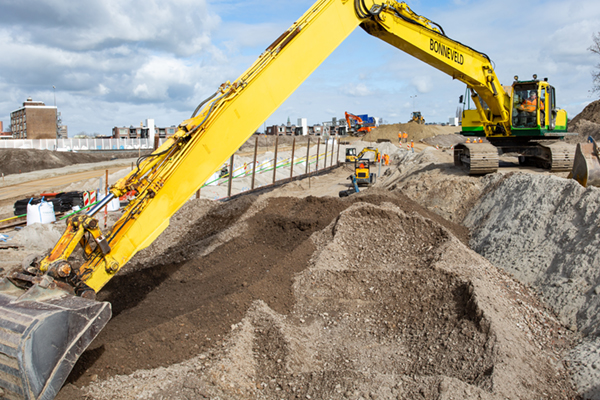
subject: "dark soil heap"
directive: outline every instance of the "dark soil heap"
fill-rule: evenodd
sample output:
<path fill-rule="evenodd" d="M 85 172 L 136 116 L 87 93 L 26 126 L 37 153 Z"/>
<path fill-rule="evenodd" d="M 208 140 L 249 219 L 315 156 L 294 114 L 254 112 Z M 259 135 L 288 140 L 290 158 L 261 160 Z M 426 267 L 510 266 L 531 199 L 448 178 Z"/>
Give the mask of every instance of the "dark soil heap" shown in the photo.
<path fill-rule="evenodd" d="M 59 168 L 75 164 L 94 163 L 124 158 L 134 158 L 139 156 L 138 151 L 113 151 L 107 152 L 103 151 L 91 152 L 61 152 L 45 150 L 21 149 L 0 149 L 0 172 L 6 175 L 49 169 Z"/>

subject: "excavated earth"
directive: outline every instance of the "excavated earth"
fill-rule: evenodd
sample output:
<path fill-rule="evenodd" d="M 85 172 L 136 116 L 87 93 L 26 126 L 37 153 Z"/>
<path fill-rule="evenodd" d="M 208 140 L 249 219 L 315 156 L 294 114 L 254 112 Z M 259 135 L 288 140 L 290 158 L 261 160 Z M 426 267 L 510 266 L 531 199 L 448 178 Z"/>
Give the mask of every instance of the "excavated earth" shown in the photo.
<path fill-rule="evenodd" d="M 598 309 L 600 294 L 598 208 L 600 191 L 596 188 L 582 189 L 563 175 L 533 169 L 471 178 L 452 165 L 451 152 L 430 147 L 417 153 L 404 151 L 392 157 L 393 165 L 373 187 L 343 199 L 335 197 L 287 197 L 294 183 L 263 195 L 248 195 L 223 203 L 206 200 L 191 200 L 177 213 L 161 237 L 140 253 L 98 294 L 98 299 L 111 302 L 114 317 L 81 357 L 56 399 L 475 399 L 600 398 L 600 354 Z M 457 139 L 455 134 L 433 130 L 417 139 L 442 148 Z M 371 141 L 394 135 L 396 126 L 378 136 L 371 132 Z"/>
<path fill-rule="evenodd" d="M 100 294 L 101 300 L 112 301 L 114 318 L 80 360 L 58 399 L 207 398 L 223 399 L 368 398 L 573 398 L 575 394 L 560 359 L 573 338 L 528 289 L 466 247 L 467 232 L 459 226 L 440 219 L 397 191 L 373 190 L 343 200 L 334 198 L 241 198 L 219 206 L 203 201 L 189 203 L 165 234 L 173 239 L 176 230 L 181 238 L 153 245 L 138 255 Z M 204 214 L 191 225 L 188 217 Z"/>

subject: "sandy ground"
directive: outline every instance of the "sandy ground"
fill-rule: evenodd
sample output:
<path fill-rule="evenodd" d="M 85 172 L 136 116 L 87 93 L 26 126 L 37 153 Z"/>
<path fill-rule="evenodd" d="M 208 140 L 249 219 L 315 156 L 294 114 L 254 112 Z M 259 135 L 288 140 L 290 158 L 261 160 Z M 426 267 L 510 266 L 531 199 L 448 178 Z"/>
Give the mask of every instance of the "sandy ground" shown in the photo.
<path fill-rule="evenodd" d="M 501 172 L 483 177 L 469 177 L 452 165 L 451 153 L 443 148 L 456 137 L 433 134 L 412 153 L 391 143 L 374 144 L 392 156 L 392 167 L 382 170 L 376 186 L 342 200 L 335 195 L 347 186 L 348 167 L 336 168 L 332 173 L 286 184 L 271 191 L 224 202 L 209 201 L 213 193 L 190 201 L 174 216 L 164 235 L 140 253 L 97 295 L 113 305 L 113 318 L 80 359 L 57 399 L 311 399 L 457 399 L 600 398 L 598 371 L 600 348 L 595 341 L 597 334 L 598 249 L 597 188 L 585 190 L 563 176 L 532 169 L 516 173 L 509 158 Z M 28 252 L 49 246 L 62 228 L 33 225 L 18 233 Z M 3 250 L 2 259 L 23 257 L 25 250 Z"/>

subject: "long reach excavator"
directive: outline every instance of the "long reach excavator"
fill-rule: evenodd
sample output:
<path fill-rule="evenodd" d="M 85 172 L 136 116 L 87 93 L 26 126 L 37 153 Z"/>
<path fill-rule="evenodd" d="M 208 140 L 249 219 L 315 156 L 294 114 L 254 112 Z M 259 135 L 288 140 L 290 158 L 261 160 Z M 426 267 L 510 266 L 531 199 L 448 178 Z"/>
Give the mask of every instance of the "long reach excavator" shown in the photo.
<path fill-rule="evenodd" d="M 498 147 L 522 154 L 525 162 L 532 157 L 553 170 L 571 162 L 568 154 L 560 146 L 539 144 L 542 139 L 560 139 L 566 133 L 567 113 L 556 108 L 554 89 L 545 80 L 515 81 L 508 92 L 499 82 L 488 56 L 448 37 L 440 25 L 414 13 L 405 3 L 392 0 L 318 0 L 310 9 L 264 51 L 249 69 L 236 80 L 222 84 L 214 94 L 200 104 L 189 119 L 182 122 L 174 135 L 150 155 L 141 157 L 132 171 L 110 188 L 110 194 L 88 211 L 69 218 L 66 230 L 54 248 L 47 254 L 23 262 L 23 267 L 11 272 L 0 283 L 0 399 L 53 399 L 64 383 L 77 359 L 108 322 L 111 316 L 111 304 L 94 300 L 97 294 L 136 253 L 148 246 L 165 230 L 171 217 L 201 186 L 262 124 L 328 56 L 357 27 L 466 84 L 476 108 L 470 121 L 473 135 L 485 136 L 489 143 L 465 144 L 456 147 L 455 163 L 469 167 L 470 173 L 489 173 L 498 167 Z M 94 216 L 112 200 L 133 191 L 136 195 L 124 209 L 123 214 L 110 230 L 103 232 Z M 526 91 L 537 93 L 537 100 L 528 100 L 526 109 L 520 106 Z"/>

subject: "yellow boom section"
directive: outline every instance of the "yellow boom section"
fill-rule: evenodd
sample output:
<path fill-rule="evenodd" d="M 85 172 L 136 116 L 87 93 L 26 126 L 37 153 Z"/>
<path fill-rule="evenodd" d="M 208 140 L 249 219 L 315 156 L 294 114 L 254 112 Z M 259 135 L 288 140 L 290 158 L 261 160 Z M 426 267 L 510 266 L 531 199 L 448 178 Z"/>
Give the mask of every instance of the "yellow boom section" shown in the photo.
<path fill-rule="evenodd" d="M 223 85 L 215 100 L 206 104 L 199 115 L 182 123 L 176 135 L 153 154 L 166 154 L 149 159 L 140 166 L 141 172 L 134 171 L 110 189 L 117 197 L 135 186 L 139 193 L 116 224 L 107 238 L 111 251 L 104 256 L 98 252 L 79 269 L 83 281 L 97 292 L 135 253 L 149 245 L 168 225 L 169 219 L 190 197 L 263 123 L 362 21 L 355 15 L 353 2 L 339 0 L 323 0 L 316 3 L 283 35 L 272 44 L 244 74 L 233 83 Z"/>
<path fill-rule="evenodd" d="M 499 123 L 504 129 L 507 135 L 510 131 L 509 106 L 511 101 L 499 81 L 494 71 L 490 60 L 483 54 L 444 35 L 440 27 L 427 19 L 413 13 L 406 4 L 393 1 L 386 1 L 375 17 L 362 23 L 361 27 L 368 33 L 385 41 L 395 47 L 449 75 L 454 79 L 460 80 L 474 90 L 488 106 L 491 112 L 490 118 L 484 113 L 483 108 L 478 98 L 474 98 L 488 134 L 493 135 L 491 128 Z"/>

